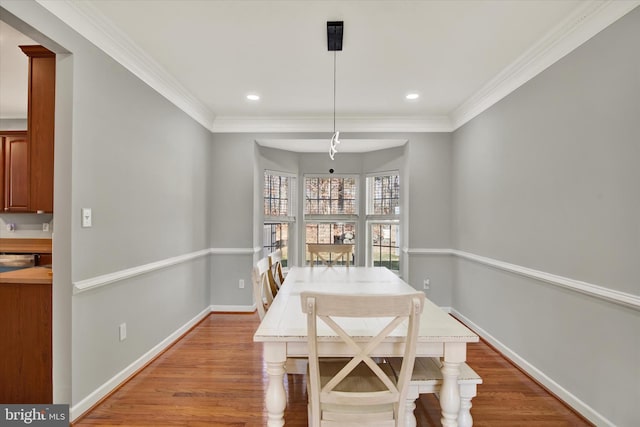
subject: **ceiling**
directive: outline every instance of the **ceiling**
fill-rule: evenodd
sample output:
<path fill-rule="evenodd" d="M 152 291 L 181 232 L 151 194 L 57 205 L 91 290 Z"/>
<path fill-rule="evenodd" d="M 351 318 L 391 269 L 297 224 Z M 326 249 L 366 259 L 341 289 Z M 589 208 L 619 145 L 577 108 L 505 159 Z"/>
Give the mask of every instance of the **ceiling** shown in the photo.
<path fill-rule="evenodd" d="M 638 5 L 639 1 L 581 0 L 550 1 L 546 0 L 491 1 L 475 0 L 438 1 L 290 0 L 286 1 L 260 0 L 227 1 L 217 0 L 112 0 L 106 1 L 36 0 L 213 132 L 333 132 L 333 84 L 334 54 L 326 49 L 326 21 L 344 20 L 343 51 L 336 53 L 335 115 L 337 129 L 343 132 L 451 131 L 465 123 Z M 248 101 L 246 94 L 259 94 L 260 101 Z M 421 97 L 411 101 L 404 96 L 415 92 Z"/>

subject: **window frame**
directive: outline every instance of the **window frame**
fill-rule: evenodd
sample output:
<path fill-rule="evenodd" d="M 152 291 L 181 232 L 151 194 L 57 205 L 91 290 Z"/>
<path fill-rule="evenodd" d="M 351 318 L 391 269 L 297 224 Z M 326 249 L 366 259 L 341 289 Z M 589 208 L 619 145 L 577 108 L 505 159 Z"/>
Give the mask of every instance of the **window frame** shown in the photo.
<path fill-rule="evenodd" d="M 315 218 L 319 220 L 329 218 L 336 218 L 345 220 L 349 219 L 357 221 L 360 216 L 360 199 L 361 195 L 360 184 L 360 175 L 356 174 L 303 174 L 303 183 L 302 194 L 304 199 L 302 209 L 303 215 L 305 220 Z M 355 183 L 355 189 L 356 193 L 354 199 L 355 213 L 351 214 L 310 214 L 306 213 L 307 202 L 306 195 L 306 183 L 308 178 L 319 178 L 328 179 L 343 178 L 341 179 L 349 178 L 353 179 Z"/>
<path fill-rule="evenodd" d="M 396 238 L 397 247 L 393 246 L 397 249 L 398 255 L 398 269 L 396 270 L 389 268 L 389 270 L 400 275 L 402 258 L 402 253 L 400 241 L 401 241 L 401 225 L 399 220 L 372 220 L 367 222 L 367 265 L 374 266 L 376 259 L 374 259 L 373 249 L 374 245 L 373 238 L 373 227 L 380 225 L 389 225 L 398 227 Z M 384 247 L 379 245 L 378 245 L 380 247 Z M 389 248 L 393 247 L 388 246 Z"/>
<path fill-rule="evenodd" d="M 265 169 L 263 173 L 262 203 L 263 222 L 283 222 L 296 223 L 296 217 L 295 213 L 297 209 L 297 205 L 296 201 L 297 195 L 297 177 L 295 174 L 291 173 L 276 171 Z M 264 200 L 265 202 L 264 192 L 265 182 L 267 174 L 274 176 L 287 177 L 291 180 L 288 187 L 288 196 L 287 207 L 288 215 L 267 215 L 264 211 Z"/>
<path fill-rule="evenodd" d="M 401 241 L 402 233 L 402 224 L 401 217 L 402 201 L 401 197 L 402 191 L 402 182 L 401 175 L 399 170 L 391 170 L 365 174 L 366 200 L 366 213 L 365 217 L 366 231 L 366 265 L 373 266 L 375 261 L 373 254 L 373 227 L 378 224 L 387 225 L 398 225 L 397 239 L 398 251 L 398 270 L 390 270 L 399 274 L 401 273 L 402 259 Z M 383 176 L 398 176 L 398 213 L 392 214 L 373 214 L 374 209 L 373 188 L 372 179 L 376 177 L 381 177 Z"/>
<path fill-rule="evenodd" d="M 398 176 L 399 187 L 398 194 L 398 208 L 401 208 L 401 184 L 400 173 L 397 171 L 390 171 L 371 173 L 365 175 L 366 196 L 366 216 L 367 220 L 372 219 L 384 219 L 395 220 L 400 218 L 400 211 L 396 214 L 376 214 L 372 213 L 374 210 L 374 202 L 372 185 L 370 179 L 372 178 L 390 176 Z"/>
<path fill-rule="evenodd" d="M 302 260 L 305 266 L 307 263 L 307 224 L 353 224 L 355 236 L 353 258 L 357 260 L 357 255 L 361 245 L 359 235 L 360 222 L 361 180 L 361 174 L 322 174 L 308 173 L 303 175 L 302 179 L 303 183 L 301 192 L 303 200 L 302 212 L 303 218 L 303 230 L 302 234 L 303 250 Z M 351 214 L 306 214 L 306 187 L 308 178 L 324 178 L 322 179 L 348 178 L 353 179 L 355 186 L 355 195 L 354 199 L 355 213 Z"/>
<path fill-rule="evenodd" d="M 295 252 L 288 249 L 295 248 L 295 241 L 297 217 L 296 215 L 297 209 L 297 199 L 298 195 L 297 186 L 297 180 L 298 178 L 296 174 L 268 169 L 263 169 L 263 181 L 261 198 L 262 202 L 262 210 L 263 222 L 262 220 L 263 233 L 262 250 L 264 255 L 267 256 L 266 252 L 267 248 L 273 248 L 273 245 L 266 245 L 267 242 L 264 241 L 264 227 L 281 224 L 287 224 L 287 253 L 286 262 L 287 266 L 293 265 L 292 259 Z M 264 194 L 267 176 L 276 176 L 289 178 L 289 184 L 287 190 L 287 211 L 288 215 L 269 215 L 265 214 L 265 201 L 266 199 Z"/>

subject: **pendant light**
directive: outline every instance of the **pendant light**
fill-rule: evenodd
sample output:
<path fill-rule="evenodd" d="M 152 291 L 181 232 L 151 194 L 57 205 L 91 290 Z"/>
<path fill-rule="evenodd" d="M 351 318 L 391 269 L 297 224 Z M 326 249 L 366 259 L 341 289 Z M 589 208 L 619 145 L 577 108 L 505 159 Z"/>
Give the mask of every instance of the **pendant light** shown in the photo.
<path fill-rule="evenodd" d="M 337 146 L 340 142 L 339 137 L 339 131 L 336 131 L 336 83 L 336 52 L 342 50 L 343 28 L 343 21 L 327 21 L 327 34 L 328 50 L 334 52 L 333 83 L 333 132 L 334 132 L 330 141 L 329 154 L 332 161 L 337 151 Z"/>

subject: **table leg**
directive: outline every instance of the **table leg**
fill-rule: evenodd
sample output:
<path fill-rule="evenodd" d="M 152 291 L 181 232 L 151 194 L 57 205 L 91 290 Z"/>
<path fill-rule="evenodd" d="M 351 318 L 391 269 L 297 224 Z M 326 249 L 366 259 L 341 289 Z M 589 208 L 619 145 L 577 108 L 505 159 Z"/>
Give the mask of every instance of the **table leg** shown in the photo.
<path fill-rule="evenodd" d="M 286 407 L 286 396 L 283 381 L 285 371 L 286 353 L 286 345 L 283 343 L 265 343 L 264 355 L 266 364 L 266 369 L 268 376 L 268 385 L 266 394 L 265 403 L 268 414 L 268 427 L 280 427 L 284 425 L 284 411 Z"/>

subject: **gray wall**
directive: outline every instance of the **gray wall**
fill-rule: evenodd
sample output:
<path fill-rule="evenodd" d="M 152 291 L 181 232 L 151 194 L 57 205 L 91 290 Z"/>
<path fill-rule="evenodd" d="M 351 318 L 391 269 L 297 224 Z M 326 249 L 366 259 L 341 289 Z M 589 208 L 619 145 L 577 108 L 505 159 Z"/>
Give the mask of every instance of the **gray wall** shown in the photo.
<path fill-rule="evenodd" d="M 67 114 L 67 121 L 56 121 L 56 165 L 67 165 L 72 170 L 56 171 L 55 188 L 56 212 L 67 212 L 60 227 L 56 223 L 54 238 L 54 394 L 56 402 L 76 404 L 210 305 L 209 259 L 201 258 L 72 296 L 70 290 L 73 282 L 209 248 L 209 164 L 212 135 L 168 101 L 33 1 L 3 2 L 2 18 L 40 32 L 34 39 L 60 53 L 65 50 L 72 54 L 64 60 L 70 65 L 59 68 L 58 79 L 69 84 L 58 95 L 57 103 Z M 80 210 L 84 207 L 93 208 L 93 228 L 80 228 Z M 55 363 L 60 354 L 68 353 L 58 343 L 71 347 L 71 363 Z M 128 339 L 118 342 L 118 324 L 127 322 Z M 68 311 L 72 313 L 72 327 L 69 331 Z M 57 45 L 48 44 L 46 38 L 53 40 Z M 31 36 L 27 28 L 18 28 Z M 71 139 L 59 140 L 60 135 Z"/>
<path fill-rule="evenodd" d="M 453 280 L 452 259 L 450 255 L 428 252 L 435 249 L 450 249 L 452 245 L 451 161 L 452 163 L 451 134 L 432 133 L 416 135 L 410 139 L 406 160 L 407 177 L 405 191 L 408 191 L 408 216 L 407 220 L 405 246 L 410 252 L 404 256 L 408 262 L 407 278 L 410 284 L 417 289 L 423 289 L 423 280 L 430 279 L 430 289 L 425 291 L 426 296 L 440 306 L 451 306 L 451 296 Z"/>
<path fill-rule="evenodd" d="M 640 52 L 640 9 L 636 9 L 453 134 L 453 180 L 455 249 L 636 295 L 640 295 L 640 190 Z M 459 258 L 455 264 L 453 307 L 604 417 L 619 426 L 640 425 L 637 404 L 640 400 L 640 315 L 639 311 Z"/>
<path fill-rule="evenodd" d="M 23 119 L 0 119 L 0 130 L 27 130 L 27 118 Z"/>

